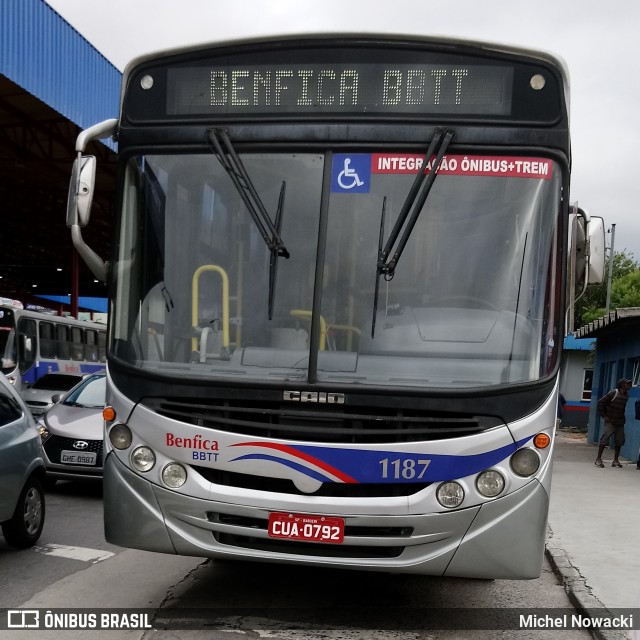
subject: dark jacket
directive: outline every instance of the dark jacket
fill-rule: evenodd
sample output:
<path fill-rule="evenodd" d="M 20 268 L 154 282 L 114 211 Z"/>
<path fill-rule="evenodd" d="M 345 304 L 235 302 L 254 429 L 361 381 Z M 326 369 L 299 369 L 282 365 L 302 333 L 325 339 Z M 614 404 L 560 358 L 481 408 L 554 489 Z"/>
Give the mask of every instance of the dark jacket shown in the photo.
<path fill-rule="evenodd" d="M 615 426 L 624 426 L 625 422 L 625 411 L 628 398 L 627 390 L 623 391 L 618 389 L 614 389 L 598 400 L 597 407 L 598 412 L 605 420 Z"/>

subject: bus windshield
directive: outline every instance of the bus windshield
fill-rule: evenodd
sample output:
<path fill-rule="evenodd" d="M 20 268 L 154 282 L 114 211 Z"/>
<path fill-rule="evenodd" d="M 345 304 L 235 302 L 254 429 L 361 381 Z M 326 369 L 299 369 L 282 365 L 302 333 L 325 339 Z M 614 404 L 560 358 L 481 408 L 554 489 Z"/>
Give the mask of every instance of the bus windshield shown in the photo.
<path fill-rule="evenodd" d="M 133 156 L 127 162 L 119 248 L 112 356 L 159 375 L 244 381 L 316 381 L 339 385 L 370 385 L 439 388 L 474 388 L 533 381 L 550 375 L 555 368 L 559 344 L 560 274 L 555 260 L 562 181 L 560 167 L 551 158 L 511 156 L 446 156 L 392 275 L 378 273 L 379 253 L 397 219 L 423 161 L 419 148 L 413 153 L 277 152 L 237 153 L 269 218 L 281 217 L 279 235 L 289 255 L 274 257 L 239 186 L 214 153 L 154 154 Z"/>

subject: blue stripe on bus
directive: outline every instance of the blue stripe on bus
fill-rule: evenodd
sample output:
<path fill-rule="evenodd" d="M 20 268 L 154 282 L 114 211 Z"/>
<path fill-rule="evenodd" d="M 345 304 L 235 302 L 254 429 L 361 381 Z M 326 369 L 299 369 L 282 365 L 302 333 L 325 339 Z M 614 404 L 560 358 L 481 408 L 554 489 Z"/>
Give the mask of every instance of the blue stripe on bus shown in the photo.
<path fill-rule="evenodd" d="M 370 483 L 441 482 L 475 474 L 492 467 L 511 455 L 534 436 L 528 436 L 520 441 L 489 451 L 478 454 L 466 455 L 422 454 L 388 451 L 334 448 L 304 445 L 288 445 L 286 456 L 257 453 L 248 454 L 235 458 L 232 462 L 250 459 L 259 459 L 266 460 L 292 468 L 312 478 L 327 481 L 332 479 L 321 477 L 317 470 L 308 465 L 315 465 L 337 477 L 349 477 L 345 482 Z M 273 450 L 272 443 L 253 442 L 239 443 L 234 446 L 264 447 Z M 299 462 L 292 461 L 291 457 L 297 458 Z"/>
<path fill-rule="evenodd" d="M 299 463 L 289 460 L 266 454 L 259 454 L 248 454 L 234 459 L 234 461 L 247 460 L 265 460 L 278 463 L 293 469 L 322 482 L 332 482 L 333 479 L 306 467 Z"/>

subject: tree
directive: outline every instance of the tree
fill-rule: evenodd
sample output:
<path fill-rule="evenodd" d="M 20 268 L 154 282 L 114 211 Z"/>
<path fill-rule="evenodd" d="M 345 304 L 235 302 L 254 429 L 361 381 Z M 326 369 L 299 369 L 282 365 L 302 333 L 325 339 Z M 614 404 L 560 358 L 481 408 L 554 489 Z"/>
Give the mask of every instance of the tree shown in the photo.
<path fill-rule="evenodd" d="M 614 253 L 610 306 L 610 310 L 627 307 L 640 307 L 640 264 L 633 258 L 632 254 L 623 251 Z M 576 304 L 575 316 L 576 320 L 574 330 L 606 314 L 606 306 L 609 266 L 609 259 L 607 258 L 605 283 L 589 286 L 585 294 Z"/>

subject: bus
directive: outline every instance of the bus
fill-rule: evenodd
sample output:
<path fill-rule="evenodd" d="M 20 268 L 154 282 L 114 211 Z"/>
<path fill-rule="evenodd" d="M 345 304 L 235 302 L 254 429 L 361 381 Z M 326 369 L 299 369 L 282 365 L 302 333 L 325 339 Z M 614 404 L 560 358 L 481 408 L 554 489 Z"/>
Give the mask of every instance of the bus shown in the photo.
<path fill-rule="evenodd" d="M 55 372 L 74 374 L 86 374 L 104 370 L 106 366 L 106 324 L 79 320 L 74 318 L 25 309 L 22 301 L 5 298 L 0 298 L 0 343 L 1 371 L 14 386 L 19 393 L 45 374 Z"/>
<path fill-rule="evenodd" d="M 585 278 L 589 237 L 589 219 L 582 219 L 581 261 L 568 259 L 570 159 L 567 80 L 563 65 L 551 55 L 487 44 L 411 36 L 318 34 L 232 41 L 145 56 L 130 63 L 123 74 L 120 115 L 85 130 L 78 136 L 66 218 L 75 246 L 97 277 L 109 284 L 108 399 L 105 427 L 104 516 L 107 541 L 125 547 L 193 556 L 477 578 L 535 578 L 541 571 L 549 498 L 567 284 Z M 88 141 L 111 137 L 118 141 L 119 177 L 112 256 L 99 256 L 81 235 L 90 218 L 97 160 L 84 154 Z M 569 279 L 569 264 L 583 266 Z"/>

